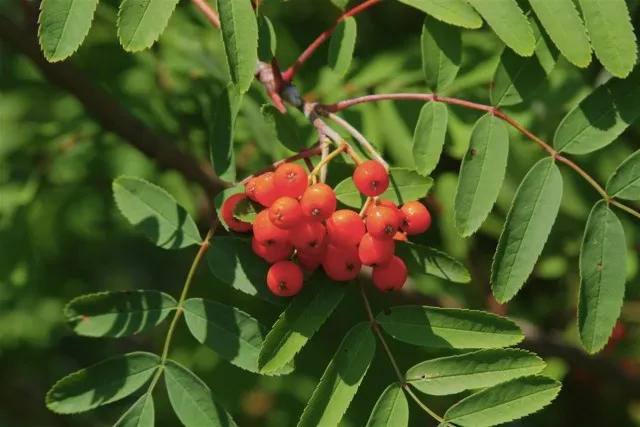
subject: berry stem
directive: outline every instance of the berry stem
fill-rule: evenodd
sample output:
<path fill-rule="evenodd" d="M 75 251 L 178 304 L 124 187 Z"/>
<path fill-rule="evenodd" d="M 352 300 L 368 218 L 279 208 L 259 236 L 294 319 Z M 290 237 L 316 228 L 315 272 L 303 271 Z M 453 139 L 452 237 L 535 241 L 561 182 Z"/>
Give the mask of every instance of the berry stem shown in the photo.
<path fill-rule="evenodd" d="M 367 198 L 361 209 L 359 215 L 361 216 L 359 217 L 364 217 L 365 214 L 369 206 L 374 199 L 375 198 L 369 197 L 367 197 Z"/>
<path fill-rule="evenodd" d="M 320 161 L 311 172 L 309 176 L 309 183 L 313 182 L 313 178 L 316 177 L 321 170 L 323 166 L 327 165 L 331 161 L 335 158 L 340 155 L 341 152 L 345 151 L 347 147 L 346 144 L 342 144 L 336 149 L 324 157 Z"/>
<path fill-rule="evenodd" d="M 328 113 L 328 117 L 337 124 L 347 131 L 355 140 L 359 142 L 362 147 L 377 161 L 383 165 L 388 172 L 389 166 L 382 156 L 362 134 L 348 122 L 340 117 L 333 113 Z"/>

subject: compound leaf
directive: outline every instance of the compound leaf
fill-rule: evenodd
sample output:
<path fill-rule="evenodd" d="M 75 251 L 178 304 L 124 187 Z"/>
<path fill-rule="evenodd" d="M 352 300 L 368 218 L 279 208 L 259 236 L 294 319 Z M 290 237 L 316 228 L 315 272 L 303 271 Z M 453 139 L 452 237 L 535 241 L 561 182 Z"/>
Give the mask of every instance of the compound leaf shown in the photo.
<path fill-rule="evenodd" d="M 226 0 L 217 0 L 223 42 L 232 81 L 240 93 L 245 93 L 249 88 L 254 78 L 258 61 L 258 24 L 250 1 Z"/>
<path fill-rule="evenodd" d="M 445 141 L 448 117 L 448 111 L 445 104 L 434 102 L 429 102 L 422 107 L 413 136 L 413 155 L 416 169 L 419 174 L 426 176 L 434 170 L 440 158 Z"/>
<path fill-rule="evenodd" d="M 422 51 L 422 62 L 423 70 L 428 87 L 435 92 L 442 91 L 454 81 L 460 67 L 462 59 L 462 48 L 461 31 L 455 27 L 441 22 L 429 16 L 426 16 L 422 27 L 421 45 Z M 436 105 L 442 105 L 437 103 L 429 103 Z"/>
<path fill-rule="evenodd" d="M 89 32 L 98 0 L 44 0 L 41 4 L 38 33 L 40 45 L 46 59 L 51 62 L 61 61 L 74 53 L 82 43 Z"/>
<path fill-rule="evenodd" d="M 153 396 L 149 393 L 145 393 L 130 407 L 114 425 L 113 427 L 154 427 L 155 423 L 155 418 Z"/>
<path fill-rule="evenodd" d="M 376 403 L 368 421 L 366 427 L 386 427 L 390 426 L 399 427 L 404 427 L 408 426 L 409 416 L 409 410 L 408 403 L 401 386 L 399 383 L 394 383 L 386 388 Z"/>
<path fill-rule="evenodd" d="M 121 44 L 126 51 L 131 52 L 139 51 L 150 47 L 159 37 L 167 25 L 170 18 L 179 0 L 124 0 L 120 5 L 118 19 L 118 36 Z"/>
<path fill-rule="evenodd" d="M 357 30 L 356 20 L 352 17 L 349 17 L 339 22 L 332 35 L 329 46 L 329 53 L 328 60 L 329 64 L 333 70 L 338 76 L 343 77 L 347 73 L 352 60 L 356 42 Z"/>
<path fill-rule="evenodd" d="M 396 255 L 402 259 L 405 263 L 410 277 L 429 276 L 435 276 L 456 283 L 468 283 L 471 279 L 470 273 L 463 264 L 446 254 L 435 249 L 411 242 L 396 241 Z"/>
<path fill-rule="evenodd" d="M 466 1 L 462 0 L 398 0 L 402 3 L 409 5 L 426 13 L 441 21 L 449 24 L 467 28 L 480 28 L 482 25 L 482 19 Z"/>
<path fill-rule="evenodd" d="M 640 200 L 640 150 L 638 150 L 621 163 L 607 182 L 606 191 L 610 196 L 622 199 L 631 200 Z"/>
<path fill-rule="evenodd" d="M 216 110 L 211 125 L 211 129 L 209 139 L 209 144 L 210 158 L 215 171 L 220 178 L 227 181 L 234 181 L 236 178 L 236 166 L 234 150 L 234 129 L 242 98 L 242 96 L 233 87 L 228 87 L 222 91 L 216 102 Z"/>

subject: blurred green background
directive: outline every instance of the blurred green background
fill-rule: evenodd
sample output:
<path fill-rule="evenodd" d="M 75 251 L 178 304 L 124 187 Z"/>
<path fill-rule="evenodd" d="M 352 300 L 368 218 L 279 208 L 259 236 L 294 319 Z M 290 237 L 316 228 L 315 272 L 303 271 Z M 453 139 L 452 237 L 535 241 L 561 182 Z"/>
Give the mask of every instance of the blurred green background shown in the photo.
<path fill-rule="evenodd" d="M 154 289 L 178 295 L 196 249 L 169 252 L 155 247 L 134 231 L 117 212 L 111 193 L 111 180 L 122 174 L 145 178 L 167 189 L 198 221 L 204 232 L 211 218 L 206 194 L 175 171 L 165 169 L 105 128 L 72 95 L 54 86 L 6 34 L 18 30 L 23 44 L 34 46 L 36 29 L 20 5 L 36 5 L 35 1 L 0 0 L 0 12 L 15 24 L 0 30 L 0 333 L 0 426 L 111 426 L 134 399 L 129 399 L 77 416 L 56 416 L 44 407 L 44 395 L 57 378 L 113 355 L 136 350 L 160 351 L 168 323 L 147 334 L 118 340 L 75 337 L 62 321 L 63 305 L 74 296 L 103 290 Z M 533 276 L 513 302 L 503 308 L 494 302 L 489 291 L 490 266 L 500 229 L 517 186 L 530 166 L 545 154 L 533 143 L 512 130 L 508 175 L 493 213 L 475 237 L 463 240 L 455 233 L 451 209 L 459 162 L 466 149 L 473 124 L 480 113 L 452 106 L 445 153 L 433 175 L 437 184 L 426 202 L 434 214 L 434 227 L 418 240 L 443 250 L 463 261 L 472 273 L 472 284 L 462 285 L 431 279 L 396 297 L 374 297 L 375 309 L 406 301 L 491 310 L 520 320 L 528 337 L 523 346 L 539 352 L 549 364 L 548 374 L 564 381 L 562 393 L 550 407 L 511 426 L 640 426 L 640 274 L 638 267 L 640 228 L 629 216 L 619 213 L 627 234 L 629 251 L 627 295 L 622 317 L 624 338 L 592 358 L 579 349 L 575 325 L 575 302 L 579 283 L 577 257 L 585 221 L 598 194 L 570 169 L 562 168 L 565 187 L 561 212 Z M 102 0 L 86 42 L 70 60 L 84 78 L 117 101 L 122 110 L 140 119 L 148 129 L 167 137 L 176 147 L 205 161 L 208 157 L 207 135 L 213 104 L 228 79 L 219 31 L 211 27 L 189 1 L 182 1 L 158 43 L 151 50 L 128 55 L 116 41 L 117 0 Z M 241 425 L 282 427 L 294 425 L 346 329 L 366 317 L 356 293 L 351 293 L 297 359 L 297 372 L 281 378 L 255 376 L 218 359 L 214 352 L 192 340 L 184 324 L 180 324 L 172 357 L 199 373 Z M 389 0 L 358 16 L 357 52 L 348 77 L 339 80 L 326 65 L 327 46 L 323 46 L 301 70 L 295 82 L 306 97 L 328 103 L 362 94 L 405 91 L 426 92 L 421 69 L 419 40 L 423 14 Z M 550 140 L 559 121 L 573 105 L 609 76 L 597 63 L 582 71 L 562 59 L 532 100 L 506 111 L 544 140 Z M 414 102 L 385 102 L 358 106 L 343 114 L 397 165 L 412 166 L 411 140 L 421 104 Z M 337 19 L 341 11 L 329 0 L 299 0 L 264 6 L 264 13 L 272 20 L 278 37 L 277 58 L 286 68 L 313 39 Z M 455 83 L 442 94 L 488 104 L 490 84 L 503 44 L 488 30 L 464 32 L 463 67 Z M 268 100 L 257 83 L 245 98 L 236 128 L 236 151 L 240 178 L 258 170 L 289 153 L 266 134 L 259 107 Z M 378 396 L 395 375 L 380 349 L 342 425 L 363 427 Z M 191 294 L 235 304 L 270 325 L 278 316 L 278 309 L 227 288 L 201 266 Z M 576 160 L 602 184 L 622 160 L 640 147 L 638 124 L 605 149 Z M 390 343 L 404 369 L 437 353 L 394 342 Z M 156 389 L 157 426 L 179 426 L 161 386 Z M 411 403 L 411 426 L 437 425 Z M 439 413 L 461 397 L 424 398 Z M 343 162 L 331 166 L 329 181 L 336 182 L 350 172 Z M 300 119 L 300 133 L 313 139 L 313 130 Z M 635 22 L 640 16 L 640 9 L 635 1 L 629 4 Z"/>

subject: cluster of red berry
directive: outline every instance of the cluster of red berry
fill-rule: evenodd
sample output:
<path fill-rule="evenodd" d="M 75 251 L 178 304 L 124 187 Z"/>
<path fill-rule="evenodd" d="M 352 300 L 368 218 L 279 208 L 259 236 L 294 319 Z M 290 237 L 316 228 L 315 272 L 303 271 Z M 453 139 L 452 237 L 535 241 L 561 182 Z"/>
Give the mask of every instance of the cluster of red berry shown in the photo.
<path fill-rule="evenodd" d="M 428 230 L 432 218 L 425 206 L 416 201 L 406 203 L 400 208 L 390 201 L 377 198 L 389 187 L 389 177 L 387 171 L 380 163 L 371 160 L 358 165 L 353 175 L 355 186 L 365 196 L 374 198 L 362 215 L 347 209 L 336 210 L 337 202 L 333 189 L 324 183 L 309 184 L 309 177 L 302 166 L 290 163 L 281 164 L 274 172 L 268 172 L 253 178 L 246 185 L 244 194 L 237 194 L 227 198 L 220 213 L 230 229 L 240 232 L 253 231 L 252 249 L 255 253 L 272 265 L 267 274 L 267 285 L 275 295 L 290 296 L 297 294 L 302 287 L 304 277 L 302 269 L 313 271 L 321 265 L 329 278 L 339 281 L 346 281 L 355 279 L 363 265 L 372 266 L 372 280 L 378 289 L 386 291 L 399 290 L 407 279 L 407 270 L 403 260 L 395 255 L 395 240 L 407 240 L 406 235 L 418 234 Z M 238 220 L 234 215 L 235 206 L 246 197 L 266 208 L 255 215 L 253 223 Z"/>

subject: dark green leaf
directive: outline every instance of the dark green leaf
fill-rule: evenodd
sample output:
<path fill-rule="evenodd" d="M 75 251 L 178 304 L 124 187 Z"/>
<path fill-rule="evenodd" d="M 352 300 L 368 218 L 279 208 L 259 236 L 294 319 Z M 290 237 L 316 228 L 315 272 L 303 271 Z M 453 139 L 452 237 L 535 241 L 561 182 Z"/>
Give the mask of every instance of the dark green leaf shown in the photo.
<path fill-rule="evenodd" d="M 463 264 L 446 254 L 435 249 L 411 242 L 396 241 L 396 255 L 404 260 L 410 277 L 426 276 L 435 276 L 456 283 L 468 283 L 471 279 L 470 274 Z"/>
<path fill-rule="evenodd" d="M 421 306 L 398 306 L 379 313 L 376 318 L 381 327 L 394 338 L 414 345 L 441 348 L 493 348 L 514 345 L 522 340 L 523 336 L 518 326 L 509 319 L 485 312 L 472 310 L 450 309 Z"/>
<path fill-rule="evenodd" d="M 237 425 L 222 406 L 218 404 L 207 385 L 191 371 L 174 361 L 168 360 L 165 365 L 165 382 L 170 402 L 181 423 L 186 427 L 202 427 L 206 426 L 219 427 L 233 427 Z"/>
<path fill-rule="evenodd" d="M 416 169 L 418 173 L 426 176 L 434 170 L 439 160 L 444 145 L 447 127 L 448 113 L 446 105 L 442 103 L 430 102 L 423 106 L 413 136 L 413 155 Z"/>
<path fill-rule="evenodd" d="M 62 60 L 73 54 L 82 43 L 90 29 L 98 0 L 44 0 L 41 4 L 38 35 L 41 48 L 48 61 L 53 62 Z"/>
<path fill-rule="evenodd" d="M 193 245 L 199 245 L 202 241 L 198 230 L 194 221 L 188 213 L 163 189 L 142 179 L 130 177 L 120 177 L 113 181 L 113 191 L 116 203 L 121 212 L 133 226 L 152 242 L 165 249 L 178 249 Z"/>
<path fill-rule="evenodd" d="M 610 196 L 622 199 L 631 200 L 640 200 L 640 149 L 621 163 L 607 182 L 606 190 Z"/>
<path fill-rule="evenodd" d="M 408 426 L 409 416 L 409 410 L 408 403 L 401 386 L 398 382 L 387 387 L 378 400 L 375 405 L 366 427 L 404 427 Z"/>
<path fill-rule="evenodd" d="M 307 147 L 305 143 L 300 136 L 298 132 L 297 127 L 291 116 L 282 114 L 272 105 L 266 105 L 262 107 L 261 112 L 266 125 L 280 142 L 291 151 L 297 152 Z"/>
<path fill-rule="evenodd" d="M 624 230 L 618 218 L 605 201 L 601 199 L 593 208 L 588 218 L 585 231 L 580 254 L 580 266 L 581 280 L 578 309 L 578 324 L 581 340 L 586 350 L 590 353 L 595 353 L 605 346 L 617 321 L 624 300 L 627 256 L 625 236 Z"/>
<path fill-rule="evenodd" d="M 428 87 L 434 92 L 438 92 L 443 90 L 453 82 L 459 70 L 462 58 L 462 48 L 461 33 L 459 29 L 428 16 L 426 16 L 423 24 L 421 40 L 423 70 Z"/>
<path fill-rule="evenodd" d="M 480 28 L 482 25 L 482 20 L 470 5 L 464 0 L 397 0 L 403 3 L 418 9 L 428 14 L 441 21 L 449 24 L 467 28 Z"/>
<path fill-rule="evenodd" d="M 344 338 L 334 357 L 325 371 L 316 389 L 304 410 L 298 425 L 300 427 L 337 426 L 342 418 L 367 371 L 375 352 L 375 339 L 369 323 L 361 322 L 352 328 Z"/>
<path fill-rule="evenodd" d="M 66 306 L 64 311 L 66 320 L 77 334 L 85 336 L 100 337 L 121 337 L 139 333 L 158 325 L 177 307 L 177 303 L 173 297 L 161 292 L 149 290 L 104 292 L 80 296 L 70 301 Z"/>
<path fill-rule="evenodd" d="M 68 414 L 88 411 L 96 407 L 120 400 L 133 393 L 145 384 L 154 374 L 160 365 L 160 358 L 154 354 L 142 352 L 134 352 L 125 355 L 114 357 L 78 371 L 59 380 L 48 392 L 46 398 L 46 405 L 51 411 L 61 414 Z"/>
<path fill-rule="evenodd" d="M 133 52 L 149 48 L 159 37 L 167 25 L 170 18 L 179 0 L 123 0 L 120 6 L 118 18 L 118 34 L 121 44 L 126 51 Z"/>
<path fill-rule="evenodd" d="M 524 417 L 541 409 L 553 401 L 560 390 L 561 384 L 553 379 L 541 376 L 532 376 L 513 380 L 481 391 L 466 398 L 449 408 L 444 417 L 445 421 L 461 426 L 478 427 L 492 426 Z"/>
<path fill-rule="evenodd" d="M 493 260 L 491 280 L 493 294 L 500 303 L 508 302 L 517 293 L 531 273 L 549 235 L 558 213 L 562 197 L 563 187 L 562 177 L 552 158 L 544 158 L 535 164 L 527 174 L 518 188 L 505 222 Z"/>
<path fill-rule="evenodd" d="M 455 221 L 458 232 L 463 236 L 468 236 L 476 232 L 491 211 L 497 198 L 504 179 L 507 163 L 509 147 L 509 139 L 507 127 L 502 120 L 492 114 L 486 114 L 477 121 L 472 130 L 469 148 L 462 162 L 454 203 Z"/>
<path fill-rule="evenodd" d="M 294 298 L 275 323 L 266 338 L 258 359 L 258 365 L 263 373 L 272 373 L 278 371 L 291 362 L 295 356 L 337 307 L 348 289 L 348 285 L 337 283 L 326 276 L 323 272 L 317 271 L 312 277 L 307 280 L 301 293 Z"/>
<path fill-rule="evenodd" d="M 430 360 L 417 364 L 407 371 L 406 378 L 409 383 L 421 392 L 432 395 L 445 395 L 458 393 L 467 390 L 489 387 L 515 378 L 539 373 L 545 366 L 544 361 L 532 353 L 517 349 L 489 349 L 460 355 L 444 357 Z"/>
<path fill-rule="evenodd" d="M 240 93 L 245 93 L 249 88 L 255 75 L 258 61 L 258 27 L 256 17 L 250 1 L 226 0 L 217 0 L 218 10 L 220 19 L 223 42 L 232 81 Z"/>
<path fill-rule="evenodd" d="M 258 56 L 259 60 L 268 63 L 275 56 L 277 43 L 276 34 L 271 21 L 264 14 L 260 13 L 258 15 Z"/>
<path fill-rule="evenodd" d="M 145 393 L 130 407 L 114 425 L 113 427 L 154 427 L 155 423 L 154 402 L 150 393 Z"/>
<path fill-rule="evenodd" d="M 329 64 L 336 74 L 341 77 L 347 73 L 352 60 L 356 42 L 357 30 L 356 20 L 352 17 L 349 17 L 339 22 L 332 35 L 329 46 L 329 55 L 328 60 Z"/>
<path fill-rule="evenodd" d="M 228 181 L 234 181 L 236 178 L 236 168 L 234 150 L 234 129 L 242 98 L 232 86 L 222 91 L 216 102 L 217 105 L 211 125 L 209 140 L 210 159 L 218 176 L 222 179 Z"/>

